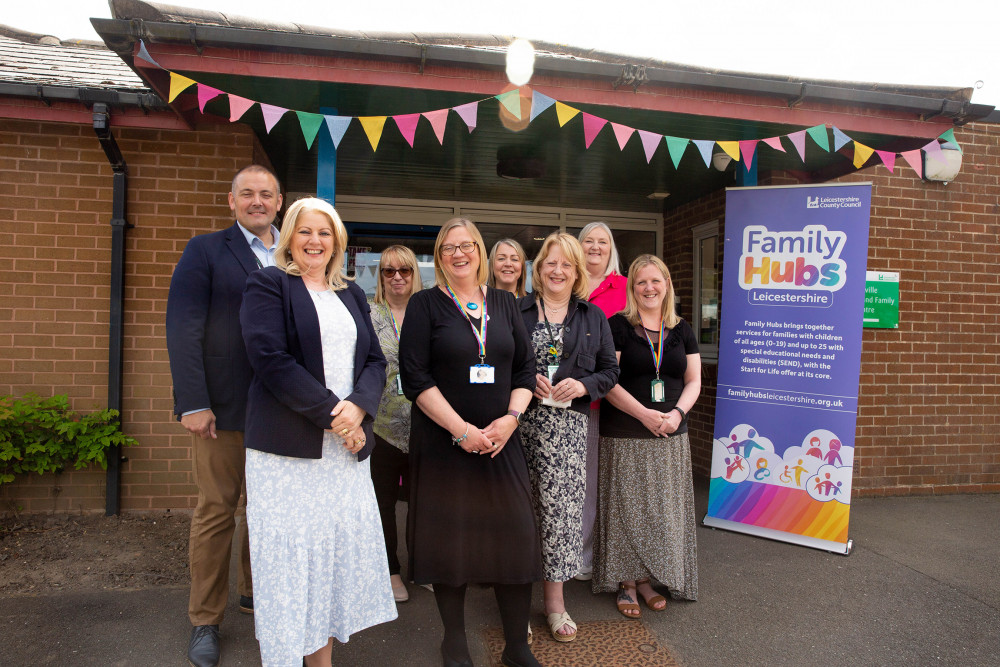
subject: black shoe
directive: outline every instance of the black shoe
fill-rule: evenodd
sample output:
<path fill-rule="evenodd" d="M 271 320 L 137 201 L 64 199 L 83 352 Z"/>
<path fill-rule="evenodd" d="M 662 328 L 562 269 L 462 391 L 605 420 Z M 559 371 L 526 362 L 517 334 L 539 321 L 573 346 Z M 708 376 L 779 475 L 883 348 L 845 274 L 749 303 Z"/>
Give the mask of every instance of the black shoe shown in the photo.
<path fill-rule="evenodd" d="M 252 596 L 241 595 L 239 599 L 238 610 L 241 613 L 253 615 L 254 613 L 254 604 Z"/>
<path fill-rule="evenodd" d="M 524 657 L 519 656 L 520 660 L 516 660 L 508 656 L 506 649 L 502 652 L 501 659 L 501 664 L 507 667 L 541 667 L 541 664 L 534 657 L 529 650 Z"/>
<path fill-rule="evenodd" d="M 189 664 L 193 667 L 217 667 L 220 661 L 219 625 L 203 625 L 193 627 L 187 655 Z"/>
<path fill-rule="evenodd" d="M 441 651 L 443 662 L 443 667 L 474 667 L 470 657 L 461 661 L 457 661 L 449 657 L 442 643 Z"/>

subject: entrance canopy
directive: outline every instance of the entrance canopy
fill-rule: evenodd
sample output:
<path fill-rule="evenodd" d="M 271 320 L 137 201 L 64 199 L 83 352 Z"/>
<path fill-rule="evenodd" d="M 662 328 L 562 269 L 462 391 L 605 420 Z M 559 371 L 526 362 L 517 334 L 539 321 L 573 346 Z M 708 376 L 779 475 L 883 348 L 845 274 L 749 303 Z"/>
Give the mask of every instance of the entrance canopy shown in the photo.
<path fill-rule="evenodd" d="M 218 13 L 128 0 L 112 0 L 113 19 L 92 19 L 99 34 L 190 126 L 206 122 L 230 123 L 235 97 L 288 110 L 273 126 L 258 103 L 236 121 L 251 124 L 280 176 L 290 191 L 315 191 L 319 167 L 333 159 L 319 140 L 309 145 L 295 111 L 352 119 L 336 150 L 336 195 L 454 199 L 638 211 L 662 211 L 737 182 L 753 184 L 758 173 L 779 170 L 793 173 L 801 182 L 820 182 L 855 170 L 855 145 L 894 156 L 919 150 L 948 129 L 988 115 L 994 108 L 970 103 L 971 89 L 918 88 L 791 79 L 706 70 L 538 43 L 534 78 L 518 91 L 522 120 L 516 119 L 517 97 L 495 98 L 513 90 L 503 68 L 509 38 L 355 33 L 230 17 Z M 443 141 L 427 116 L 418 116 L 409 139 L 395 117 L 445 110 Z M 454 108 L 477 102 L 474 129 Z M 197 82 L 173 97 L 179 76 Z M 726 167 L 724 158 L 711 167 L 713 153 L 728 153 L 735 158 Z M 541 100 L 551 106 L 526 123 Z M 225 93 L 200 102 L 210 88 Z M 383 122 L 374 142 L 372 128 Z"/>

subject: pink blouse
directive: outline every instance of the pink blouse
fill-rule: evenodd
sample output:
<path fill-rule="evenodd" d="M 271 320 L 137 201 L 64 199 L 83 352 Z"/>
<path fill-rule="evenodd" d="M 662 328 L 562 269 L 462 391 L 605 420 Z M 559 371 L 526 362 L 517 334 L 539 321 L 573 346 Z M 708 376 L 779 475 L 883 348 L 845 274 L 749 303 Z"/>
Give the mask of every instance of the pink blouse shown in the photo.
<path fill-rule="evenodd" d="M 627 281 L 626 277 L 613 272 L 604 278 L 600 284 L 590 295 L 588 301 L 598 306 L 609 318 L 626 307 Z"/>

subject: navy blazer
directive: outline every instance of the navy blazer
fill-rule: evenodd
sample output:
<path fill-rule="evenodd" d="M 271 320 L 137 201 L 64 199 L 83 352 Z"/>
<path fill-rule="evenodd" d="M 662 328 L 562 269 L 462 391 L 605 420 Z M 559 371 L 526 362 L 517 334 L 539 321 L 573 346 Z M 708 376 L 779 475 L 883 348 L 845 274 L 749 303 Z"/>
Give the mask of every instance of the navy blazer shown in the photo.
<path fill-rule="evenodd" d="M 349 396 L 339 397 L 326 387 L 320 327 L 315 305 L 301 277 L 289 275 L 276 266 L 252 273 L 247 281 L 240 317 L 249 360 L 255 374 L 249 391 L 244 443 L 246 447 L 281 455 L 316 459 L 321 458 L 323 435 L 332 422 L 331 411 L 342 399 L 350 401 L 366 411 L 362 426 L 367 442 L 357 456 L 360 462 L 369 455 L 375 443 L 372 427 L 386 380 L 386 362 L 370 319 L 370 309 L 362 289 L 351 281 L 346 289 L 336 292 L 358 325 L 354 364 L 354 390 Z"/>
<path fill-rule="evenodd" d="M 613 339 L 607 318 L 600 308 L 589 302 L 572 295 L 564 319 L 563 350 L 553 384 L 568 377 L 581 381 L 589 394 L 573 400 L 570 407 L 575 410 L 586 413 L 591 401 L 602 399 L 617 383 L 620 371 L 617 361 Z M 526 328 L 530 337 L 540 321 L 536 294 L 532 293 L 517 299 L 517 305 L 521 312 Z M 535 405 L 539 399 L 533 397 L 531 405 Z"/>
<path fill-rule="evenodd" d="M 227 229 L 193 237 L 188 243 L 175 269 L 171 280 L 166 313 L 166 336 L 174 393 L 174 410 L 178 420 L 184 412 L 210 408 L 216 415 L 216 429 L 240 431 L 244 429 L 247 394 L 252 374 L 240 328 L 239 313 L 247 277 L 258 269 L 257 261 L 238 224 Z"/>

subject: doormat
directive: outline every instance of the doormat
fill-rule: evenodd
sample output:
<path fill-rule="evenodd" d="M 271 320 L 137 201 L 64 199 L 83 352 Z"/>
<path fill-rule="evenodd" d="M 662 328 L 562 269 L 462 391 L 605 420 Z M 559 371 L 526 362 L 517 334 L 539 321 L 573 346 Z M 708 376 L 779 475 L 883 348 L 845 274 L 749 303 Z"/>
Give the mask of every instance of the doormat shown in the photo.
<path fill-rule="evenodd" d="M 534 638 L 531 648 L 537 660 L 545 667 L 655 667 L 678 666 L 677 662 L 666 648 L 662 646 L 641 622 L 626 620 L 579 623 L 577 638 L 571 642 L 557 642 L 552 638 L 547 626 L 532 624 Z M 498 627 L 488 627 L 482 633 L 492 665 L 501 665 L 500 659 L 504 644 L 502 629 Z"/>

